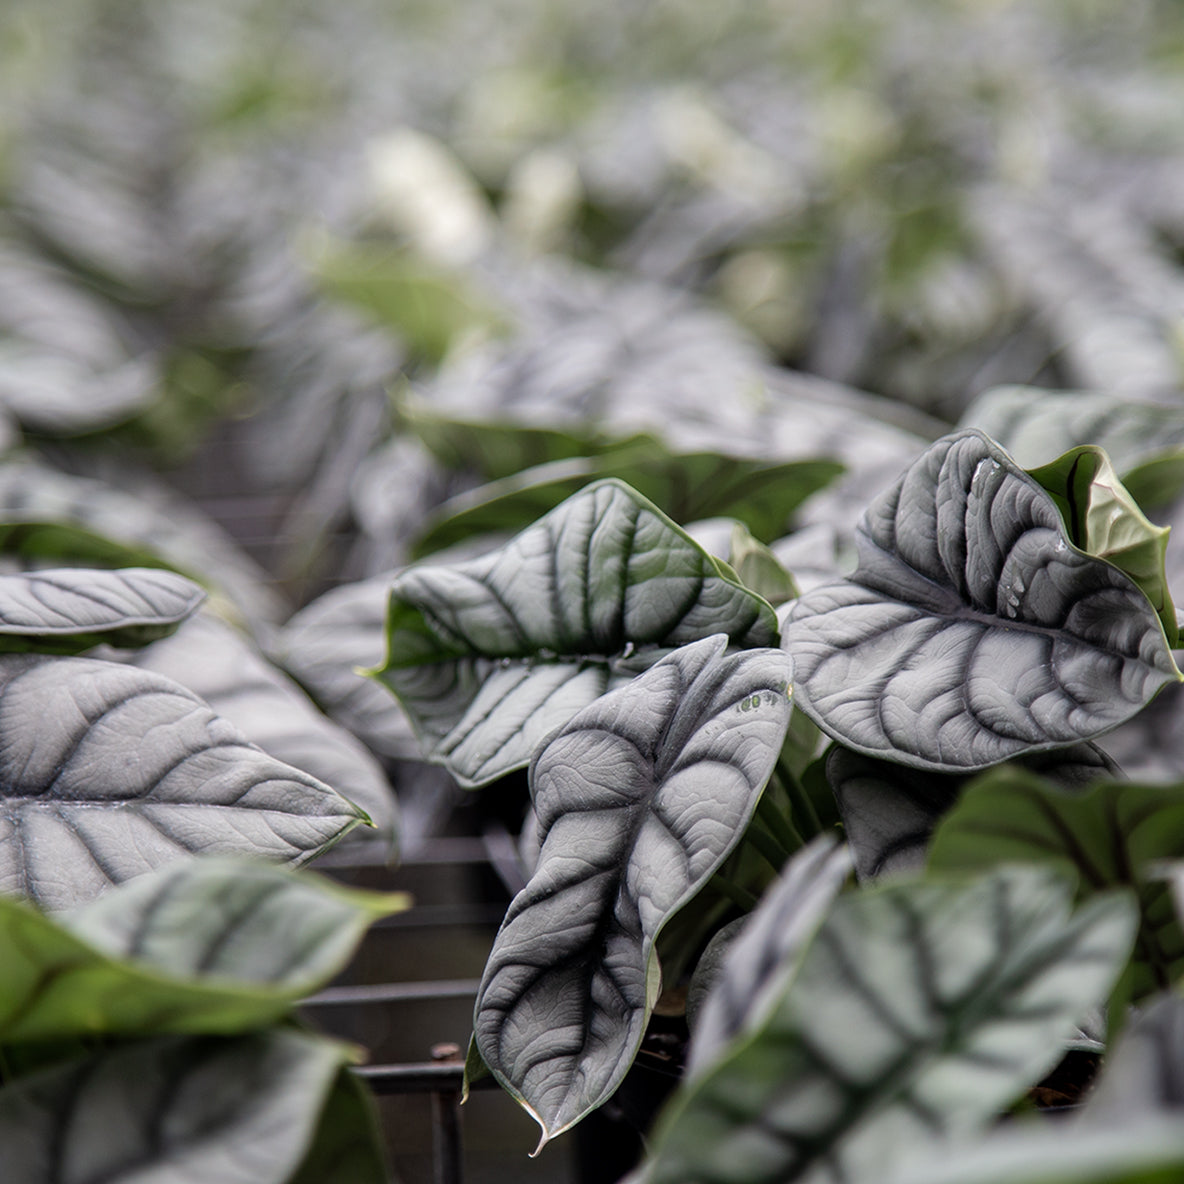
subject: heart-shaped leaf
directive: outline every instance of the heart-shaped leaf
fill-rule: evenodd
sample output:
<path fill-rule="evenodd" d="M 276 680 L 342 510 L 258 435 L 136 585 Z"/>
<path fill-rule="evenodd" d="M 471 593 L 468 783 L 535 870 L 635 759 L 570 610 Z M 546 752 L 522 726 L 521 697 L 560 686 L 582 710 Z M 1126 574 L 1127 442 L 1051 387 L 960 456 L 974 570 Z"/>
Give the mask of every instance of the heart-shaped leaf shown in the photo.
<path fill-rule="evenodd" d="M 164 570 L 131 568 L 114 571 L 79 569 L 52 569 L 0 576 L 0 651 L 28 651 L 75 653 L 103 642 L 118 646 L 140 646 L 170 633 L 206 598 L 203 590 L 183 576 Z"/>
<path fill-rule="evenodd" d="M 1057 1061 L 1075 1019 L 1106 994 L 1126 959 L 1135 925 L 1132 904 L 1120 894 L 1098 898 L 1071 915 L 1069 886 L 1043 869 L 1011 868 L 968 882 L 899 882 L 840 896 L 766 1016 L 677 1096 L 655 1131 L 653 1157 L 642 1178 L 650 1184 L 721 1184 L 741 1180 L 821 1183 L 838 1179 L 869 1183 L 886 1178 L 900 1161 L 939 1140 L 967 1136 L 993 1122 L 998 1111 Z"/>
<path fill-rule="evenodd" d="M 415 566 L 396 578 L 390 594 L 387 661 L 375 674 L 398 696 L 412 720 L 427 757 L 446 766 L 463 785 L 480 785 L 525 765 L 544 736 L 608 690 L 619 687 L 674 648 L 717 633 L 725 633 L 733 644 L 753 648 L 777 643 L 774 611 L 647 500 L 620 482 L 609 480 L 587 487 L 498 550 L 482 558 L 454 566 Z"/>
<path fill-rule="evenodd" d="M 858 568 L 847 581 L 813 589 L 790 607 L 782 643 L 795 658 L 797 703 L 822 729 L 854 750 L 938 772 L 974 771 L 1021 754 L 1091 739 L 1136 714 L 1163 686 L 1180 679 L 1154 609 L 1136 585 L 1115 567 L 1072 546 L 1051 496 L 978 431 L 963 431 L 937 441 L 867 512 L 857 532 Z"/>
<path fill-rule="evenodd" d="M 30 897 L 44 908 L 63 908 L 90 899 L 115 884 L 189 853 L 245 853 L 301 864 L 366 819 L 362 812 L 322 783 L 262 752 L 188 690 L 161 676 L 121 664 L 87 659 L 12 655 L 0 660 L 0 890 Z"/>
<path fill-rule="evenodd" d="M 1108 561 L 1130 576 L 1156 609 L 1170 647 L 1178 641 L 1178 626 L 1165 571 L 1165 558 L 1169 528 L 1156 526 L 1148 520 L 1118 476 L 1106 452 L 1092 445 L 1073 449 L 1047 465 L 1030 471 L 1030 475 L 1053 496 L 1067 526 L 1073 543 L 1089 554 Z"/>
<path fill-rule="evenodd" d="M 209 613 L 200 613 L 184 623 L 173 636 L 148 646 L 128 659 L 131 664 L 176 680 L 207 702 L 213 710 L 242 731 L 252 742 L 271 755 L 318 778 L 364 810 L 377 827 L 393 837 L 398 833 L 395 795 L 380 765 L 351 733 L 331 722 L 296 684 L 271 665 L 241 633 Z M 355 681 L 388 699 L 373 683 L 354 674 Z M 375 627 L 376 650 L 381 650 L 380 624 Z"/>
<path fill-rule="evenodd" d="M 1133 954 L 1134 974 L 1131 987 L 1135 999 L 1168 987 L 1184 973 L 1184 932 L 1173 908 L 1169 886 L 1157 872 L 1160 861 L 1177 858 L 1184 849 L 1184 784 L 1148 785 L 1106 779 L 1084 789 L 1066 789 L 1019 767 L 1009 766 L 987 772 L 968 785 L 960 800 L 936 829 L 928 862 L 932 869 L 976 869 L 1011 860 L 1045 863 L 1077 879 L 1081 896 L 1115 887 L 1131 888 L 1138 897 L 1141 927 Z"/>
<path fill-rule="evenodd" d="M 351 1050 L 341 1045 L 284 1028 L 235 1038 L 161 1037 L 100 1053 L 22 1078 L 0 1090 L 0 1140 L 6 1179 L 23 1184 L 95 1184 L 99 1181 L 150 1180 L 167 1184 L 288 1184 L 312 1147 L 320 1117 Z"/>
<path fill-rule="evenodd" d="M 552 737 L 530 764 L 531 787 L 543 842 L 534 876 L 510 906 L 484 971 L 474 1018 L 476 1044 L 488 1068 L 540 1123 L 544 1143 L 602 1103 L 618 1086 L 636 1053 L 656 992 L 659 973 L 652 947 L 665 921 L 695 894 L 738 842 L 776 760 L 791 711 L 787 690 L 793 668 L 783 653 L 765 649 L 727 655 L 724 635 L 679 648 L 629 685 L 605 695 L 576 715 Z"/>
<path fill-rule="evenodd" d="M 818 836 L 788 863 L 755 912 L 737 923 L 743 927 L 722 953 L 722 959 L 713 968 L 710 945 L 697 968 L 694 985 L 709 992 L 696 1014 L 687 1064 L 688 1077 L 698 1076 L 744 1028 L 760 1024 L 766 1007 L 784 989 L 783 977 L 795 967 L 799 955 L 816 933 L 849 874 L 852 858 L 845 847 L 838 847 L 833 835 Z M 705 975 L 712 981 L 699 982 Z"/>
<path fill-rule="evenodd" d="M 888 874 L 917 870 L 923 867 L 933 829 L 957 800 L 971 775 L 931 773 L 856 753 L 835 744 L 826 760 L 827 777 L 836 797 L 858 877 L 862 881 Z M 1019 759 L 1016 763 L 1067 788 L 1082 788 L 1101 777 L 1119 775 L 1119 769 L 1096 745 L 1084 743 Z"/>
<path fill-rule="evenodd" d="M 257 1027 L 279 1018 L 300 998 L 321 987 L 345 965 L 367 927 L 378 917 L 407 906 L 406 898 L 346 890 L 309 876 L 303 877 L 262 862 L 212 858 L 182 861 L 122 884 L 97 901 L 51 918 L 16 897 L 0 896 L 0 943 L 7 953 L 0 963 L 0 1044 L 104 1034 L 231 1033 Z"/>

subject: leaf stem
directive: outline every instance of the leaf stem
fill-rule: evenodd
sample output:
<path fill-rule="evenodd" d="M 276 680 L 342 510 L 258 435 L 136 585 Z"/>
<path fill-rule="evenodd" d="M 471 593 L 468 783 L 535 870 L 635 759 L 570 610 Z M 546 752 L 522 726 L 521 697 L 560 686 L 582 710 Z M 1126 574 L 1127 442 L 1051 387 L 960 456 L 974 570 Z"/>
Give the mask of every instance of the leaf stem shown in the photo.
<path fill-rule="evenodd" d="M 787 848 L 770 830 L 766 817 L 769 812 L 768 806 L 763 812 L 758 804 L 757 812 L 745 833 L 744 837 L 772 867 L 776 872 L 780 872 L 789 856 L 801 847 L 800 842 Z M 788 821 L 780 817 L 781 826 L 790 827 Z"/>
<path fill-rule="evenodd" d="M 781 846 L 781 864 L 777 865 L 779 871 L 785 859 L 805 846 L 805 841 L 791 819 L 787 817 L 773 800 L 767 795 L 767 788 L 758 799 L 755 815 L 766 826 L 773 837 Z"/>

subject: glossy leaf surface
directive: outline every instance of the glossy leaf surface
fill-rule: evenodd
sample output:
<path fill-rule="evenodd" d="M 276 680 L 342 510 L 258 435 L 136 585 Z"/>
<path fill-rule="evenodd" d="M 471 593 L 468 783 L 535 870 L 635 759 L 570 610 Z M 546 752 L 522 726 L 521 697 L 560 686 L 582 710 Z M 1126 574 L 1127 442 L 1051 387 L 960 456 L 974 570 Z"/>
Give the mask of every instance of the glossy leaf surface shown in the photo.
<path fill-rule="evenodd" d="M 365 820 L 363 813 L 318 780 L 262 752 L 188 690 L 161 676 L 120 664 L 86 658 L 0 657 L 0 890 L 29 897 L 44 907 L 57 909 L 88 900 L 115 884 L 165 863 L 195 853 L 244 853 L 300 864 Z"/>
<path fill-rule="evenodd" d="M 387 661 L 375 674 L 396 694 L 412 719 L 427 757 L 446 766 L 462 784 L 479 785 L 525 765 L 544 736 L 608 690 L 621 686 L 673 648 L 721 632 L 735 645 L 750 647 L 776 644 L 776 621 L 772 609 L 649 502 L 618 481 L 606 481 L 586 488 L 489 556 L 462 564 L 412 567 L 396 578 L 390 596 Z"/>
<path fill-rule="evenodd" d="M 101 1181 L 149 1181 L 168 1184 L 287 1184 L 310 1149 L 323 1107 L 350 1052 L 343 1046 L 286 1029 L 232 1038 L 164 1037 L 109 1050 L 17 1081 L 0 1090 L 0 1139 L 6 1178 L 26 1184 L 97 1184 Z"/>
<path fill-rule="evenodd" d="M 544 1142 L 578 1121 L 615 1091 L 637 1051 L 659 980 L 653 945 L 666 920 L 695 894 L 739 840 L 774 765 L 791 711 L 787 693 L 792 667 L 775 649 L 725 654 L 726 637 L 718 636 L 681 648 L 634 681 L 584 708 L 552 737 L 531 763 L 531 787 L 543 840 L 536 871 L 507 912 L 482 978 L 474 1019 L 476 1043 L 484 1062 L 541 1124 Z"/>
<path fill-rule="evenodd" d="M 1123 897 L 1100 898 L 1070 915 L 1068 886 L 1044 871 L 1012 868 L 968 882 L 898 883 L 841 896 L 764 1020 L 679 1096 L 658 1124 L 652 1161 L 643 1179 L 654 1184 L 706 1184 L 883 1180 L 898 1163 L 941 1140 L 967 1136 L 993 1121 L 997 1112 L 1058 1060 L 1075 1018 L 1106 994 L 1124 962 L 1134 928 L 1133 908 Z"/>
<path fill-rule="evenodd" d="M 261 862 L 220 859 L 187 860 L 121 885 L 95 902 L 50 918 L 19 899 L 0 895 L 0 942 L 8 952 L 0 966 L 0 1044 L 102 1034 L 231 1033 L 263 1025 L 282 1016 L 299 998 L 321 987 L 346 964 L 366 928 L 380 916 L 406 906 L 405 898 L 347 891 L 312 877 L 301 877 Z"/>
<path fill-rule="evenodd" d="M 928 865 L 935 869 L 977 869 L 1010 859 L 1044 863 L 1076 878 L 1082 895 L 1115 887 L 1129 887 L 1139 896 L 1141 929 L 1133 954 L 1135 975 L 1132 987 L 1136 998 L 1166 987 L 1184 972 L 1184 932 L 1173 908 L 1168 883 L 1157 873 L 1160 861 L 1178 857 L 1184 849 L 1184 784 L 1148 785 L 1107 779 L 1085 789 L 1068 790 L 1021 769 L 1010 767 L 990 771 L 975 780 L 935 832 Z"/>
<path fill-rule="evenodd" d="M 939 440 L 870 506 L 857 532 L 858 568 L 849 580 L 813 589 L 789 608 L 782 642 L 795 659 L 797 702 L 826 732 L 856 751 L 939 772 L 973 771 L 1021 754 L 1093 738 L 1134 715 L 1164 686 L 1180 679 L 1154 609 L 1136 585 L 1112 566 L 1073 547 L 1050 496 L 981 432 L 965 431 Z"/>
<path fill-rule="evenodd" d="M 34 650 L 67 653 L 79 652 L 102 642 L 125 646 L 142 645 L 171 633 L 205 599 L 205 593 L 188 579 L 165 570 L 132 568 L 113 571 L 78 569 L 51 569 L 0 576 L 0 651 Z"/>

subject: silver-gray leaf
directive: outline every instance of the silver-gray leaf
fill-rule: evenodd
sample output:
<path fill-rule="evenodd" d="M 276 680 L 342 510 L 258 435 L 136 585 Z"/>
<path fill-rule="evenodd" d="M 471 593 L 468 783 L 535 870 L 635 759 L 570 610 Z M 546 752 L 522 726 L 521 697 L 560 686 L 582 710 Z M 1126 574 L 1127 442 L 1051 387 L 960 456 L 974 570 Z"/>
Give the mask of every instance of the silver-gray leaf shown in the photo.
<path fill-rule="evenodd" d="M 165 569 L 127 568 L 112 571 L 64 568 L 0 575 L 0 651 L 43 650 L 74 653 L 103 641 L 115 645 L 141 645 L 172 632 L 205 599 L 205 591 L 188 579 Z"/>
<path fill-rule="evenodd" d="M 795 659 L 797 703 L 819 726 L 851 749 L 921 768 L 952 772 L 983 768 L 1026 752 L 1054 748 L 1097 736 L 1134 715 L 1164 686 L 1180 679 L 1151 603 L 1122 572 L 1072 546 L 1050 497 L 981 432 L 967 430 L 938 440 L 867 512 L 856 535 L 860 565 L 849 580 L 812 590 L 790 607 L 782 643 Z"/>
<path fill-rule="evenodd" d="M 576 1122 L 615 1091 L 636 1053 L 658 983 L 654 943 L 665 921 L 705 882 L 739 839 L 778 755 L 791 710 L 787 690 L 793 667 L 781 652 L 762 648 L 726 655 L 727 637 L 720 635 L 678 649 L 628 685 L 597 700 L 562 727 L 531 762 L 530 779 L 543 842 L 535 874 L 512 904 L 495 942 L 481 984 L 474 1020 L 477 1048 L 500 1082 L 528 1108 L 542 1127 L 544 1142 Z"/>
<path fill-rule="evenodd" d="M 361 812 L 320 781 L 265 754 L 191 692 L 165 677 L 120 664 L 82 658 L 23 656 L 0 656 L 0 890 L 25 895 L 47 909 L 60 909 L 93 898 L 112 885 L 190 853 L 244 853 L 300 864 L 364 820 Z"/>

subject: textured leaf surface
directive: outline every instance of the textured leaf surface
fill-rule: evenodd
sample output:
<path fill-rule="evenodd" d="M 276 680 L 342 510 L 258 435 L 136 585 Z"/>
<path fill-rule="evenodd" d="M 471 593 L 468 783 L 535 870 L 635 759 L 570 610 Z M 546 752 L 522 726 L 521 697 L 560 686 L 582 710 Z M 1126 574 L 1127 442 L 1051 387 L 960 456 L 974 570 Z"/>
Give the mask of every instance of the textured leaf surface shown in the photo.
<path fill-rule="evenodd" d="M 833 789 L 854 858 L 856 872 L 861 880 L 922 868 L 934 828 L 956 801 L 969 780 L 969 775 L 931 773 L 856 753 L 836 745 L 826 759 L 827 777 Z M 1047 753 L 1037 753 L 1015 762 L 1067 788 L 1083 788 L 1097 778 L 1118 775 L 1118 769 L 1098 747 L 1084 743 Z"/>
<path fill-rule="evenodd" d="M 776 650 L 725 655 L 726 638 L 719 635 L 679 649 L 627 686 L 608 694 L 572 718 L 533 759 L 529 775 L 543 841 L 536 871 L 507 912 L 482 978 L 474 1019 L 476 1043 L 484 1062 L 541 1124 L 544 1142 L 576 1122 L 615 1091 L 635 1055 L 657 988 L 653 943 L 666 920 L 698 890 L 738 841 L 774 765 L 789 718 L 790 662 Z"/>
<path fill-rule="evenodd" d="M 188 690 L 161 676 L 120 664 L 89 659 L 5 656 L 0 665 L 0 890 L 27 896 L 47 908 L 61 908 L 90 899 L 114 884 L 190 853 L 245 853 L 300 864 L 364 820 L 364 815 L 326 785 L 262 752 Z"/>
<path fill-rule="evenodd" d="M 1010 767 L 990 771 L 974 781 L 935 832 L 929 863 L 935 869 L 971 869 L 987 867 L 1005 859 L 1046 863 L 1078 879 L 1082 895 L 1114 887 L 1128 887 L 1138 894 L 1141 926 L 1133 955 L 1135 972 L 1132 988 L 1136 998 L 1166 987 L 1184 972 L 1184 935 L 1172 904 L 1169 885 L 1158 873 L 1159 862 L 1177 857 L 1184 848 L 1184 784 L 1155 786 L 1106 779 L 1084 790 L 1065 789 L 1022 769 Z"/>
<path fill-rule="evenodd" d="M 343 1046 L 292 1031 L 279 1030 L 234 1038 L 164 1037 L 114 1049 L 25 1078 L 0 1089 L 0 1136 L 6 1178 L 26 1184 L 100 1184 L 105 1180 L 164 1184 L 287 1184 L 309 1150 L 322 1111 L 349 1052 Z"/>
<path fill-rule="evenodd" d="M 706 973 L 714 980 L 695 1021 L 687 1065 L 688 1077 L 698 1076 L 742 1030 L 760 1023 L 767 1007 L 784 986 L 784 979 L 795 970 L 797 959 L 819 928 L 849 873 L 852 859 L 846 848 L 838 847 L 834 837 L 826 834 L 814 840 L 788 863 L 755 912 L 742 921 L 743 929 L 727 950 L 715 973 L 703 964 L 710 952 L 710 946 L 696 972 L 696 979 Z"/>
<path fill-rule="evenodd" d="M 1170 646 L 1175 647 L 1178 639 L 1178 626 L 1165 571 L 1165 560 L 1169 529 L 1152 524 L 1120 480 L 1107 454 L 1097 447 L 1087 446 L 1072 450 L 1050 464 L 1030 471 L 1030 475 L 1051 494 L 1069 527 L 1071 540 L 1088 554 L 1107 560 L 1131 577 L 1155 607 Z"/>
<path fill-rule="evenodd" d="M 964 1137 L 992 1122 L 1000 1109 L 1058 1060 L 1075 1018 L 1106 994 L 1125 960 L 1135 924 L 1131 904 L 1122 897 L 1099 898 L 1070 915 L 1068 887 L 1046 871 L 1013 868 L 965 883 L 898 883 L 841 896 L 765 1021 L 687 1089 L 661 1120 L 646 1181 L 662 1184 L 870 1181 L 885 1179 L 897 1162 L 941 1140 Z"/>
<path fill-rule="evenodd" d="M 267 661 L 241 633 L 207 612 L 185 622 L 175 634 L 136 653 L 129 660 L 135 666 L 176 680 L 207 702 L 214 711 L 240 729 L 254 743 L 273 756 L 318 778 L 362 808 L 376 825 L 389 834 L 397 834 L 397 808 L 394 793 L 380 765 L 351 733 L 329 721 L 300 688 Z M 375 626 L 376 649 L 381 650 L 380 625 Z M 374 689 L 372 685 L 354 674 L 355 680 Z"/>
<path fill-rule="evenodd" d="M 311 877 L 302 877 L 264 863 L 214 858 L 186 861 L 139 877 L 89 904 L 51 918 L 16 897 L 0 896 L 0 940 L 7 952 L 0 966 L 0 1042 L 11 1043 L 101 1034 L 231 1033 L 266 1024 L 282 1016 L 298 999 L 322 986 L 345 965 L 370 922 L 407 904 L 401 897 L 347 891 Z"/>
<path fill-rule="evenodd" d="M 79 569 L 52 569 L 0 576 L 0 651 L 35 650 L 58 652 L 76 652 L 104 642 L 116 645 L 141 645 L 170 633 L 196 609 L 206 594 L 190 580 L 169 571 L 133 568 L 114 571 Z"/>
<path fill-rule="evenodd" d="M 1058 511 L 1047 493 L 983 434 L 970 430 L 940 439 L 867 512 L 857 532 L 858 568 L 849 580 L 811 590 L 790 608 L 782 642 L 795 659 L 797 702 L 823 729 L 850 748 L 917 767 L 949 772 L 982 768 L 1017 755 L 1093 738 L 1132 716 L 1164 686 L 1179 679 L 1155 611 L 1138 587 L 1112 565 L 1083 554 L 1066 537 Z"/>
<path fill-rule="evenodd" d="M 447 767 L 462 784 L 479 785 L 525 765 L 544 736 L 606 691 L 622 685 L 673 648 L 722 632 L 736 645 L 751 647 L 776 644 L 776 622 L 772 609 L 649 502 L 618 481 L 605 481 L 586 488 L 492 554 L 460 565 L 411 567 L 396 579 L 390 595 L 387 661 L 376 675 L 397 694 L 412 719 L 427 756 Z"/>

